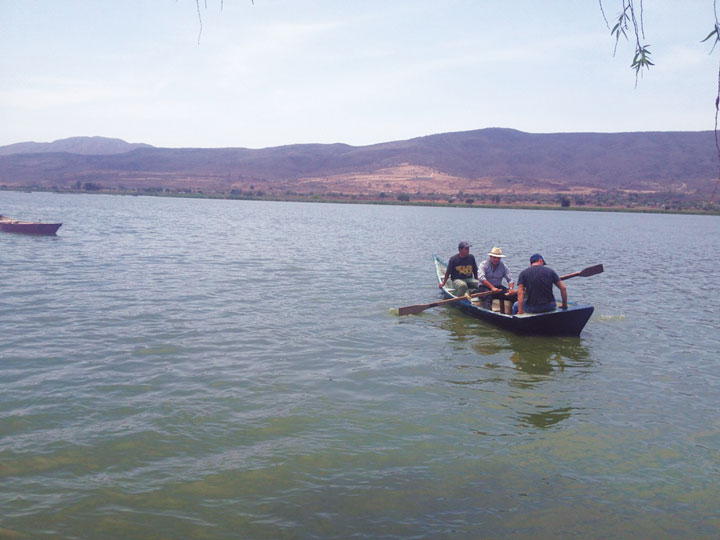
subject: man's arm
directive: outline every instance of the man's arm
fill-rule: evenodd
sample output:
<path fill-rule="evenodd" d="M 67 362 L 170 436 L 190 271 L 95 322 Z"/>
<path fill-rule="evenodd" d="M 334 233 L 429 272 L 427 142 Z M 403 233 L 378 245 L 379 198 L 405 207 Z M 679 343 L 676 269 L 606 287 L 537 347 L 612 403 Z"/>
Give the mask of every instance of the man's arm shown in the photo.
<path fill-rule="evenodd" d="M 568 299 L 567 290 L 562 280 L 557 280 L 559 281 L 554 284 L 560 289 L 561 293 L 561 296 L 562 300 L 561 309 L 567 309 L 568 305 Z"/>
<path fill-rule="evenodd" d="M 455 262 L 455 256 L 451 257 L 446 268 L 446 271 L 444 277 L 442 281 L 439 285 L 439 288 L 442 288 L 446 283 L 450 275 L 453 270 L 455 265 L 454 260 Z"/>
<path fill-rule="evenodd" d="M 492 291 L 495 292 L 500 290 L 491 283 L 486 279 L 481 281 L 482 285 L 483 285 Z"/>
<path fill-rule="evenodd" d="M 449 268 L 448 268 L 441 283 L 439 284 L 439 288 L 442 288 L 446 283 L 448 279 L 450 272 Z"/>
<path fill-rule="evenodd" d="M 493 292 L 497 290 L 497 288 L 489 282 L 489 281 L 486 277 L 487 268 L 490 264 L 486 261 L 483 261 L 479 267 L 479 278 L 477 275 L 476 277 L 480 282 L 484 286 L 493 291 Z"/>
<path fill-rule="evenodd" d="M 505 278 L 508 283 L 508 289 L 512 291 L 514 283 L 512 276 L 506 264 L 505 267 Z"/>

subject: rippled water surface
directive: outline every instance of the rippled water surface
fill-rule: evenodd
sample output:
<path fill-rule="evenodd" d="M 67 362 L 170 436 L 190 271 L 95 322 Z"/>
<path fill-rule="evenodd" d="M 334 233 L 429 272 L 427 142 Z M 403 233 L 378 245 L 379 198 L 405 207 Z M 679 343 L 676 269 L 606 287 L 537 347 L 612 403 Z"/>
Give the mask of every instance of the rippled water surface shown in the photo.
<path fill-rule="evenodd" d="M 33 237 L 0 233 L 0 509 L 0 538 L 210 538 L 718 538 L 720 527 L 719 307 L 720 221 L 719 217 L 226 201 L 0 192 L 0 213 L 20 218 L 64 221 L 57 237 Z M 596 310 L 580 338 L 519 337 L 477 321 L 448 306 L 401 319 L 391 308 L 439 299 L 430 255 L 452 256 L 459 240 L 469 240 L 479 260 L 494 245 L 501 245 L 516 276 L 536 250 L 562 275 L 602 262 L 606 273 L 567 281 L 570 299 L 594 304 Z"/>

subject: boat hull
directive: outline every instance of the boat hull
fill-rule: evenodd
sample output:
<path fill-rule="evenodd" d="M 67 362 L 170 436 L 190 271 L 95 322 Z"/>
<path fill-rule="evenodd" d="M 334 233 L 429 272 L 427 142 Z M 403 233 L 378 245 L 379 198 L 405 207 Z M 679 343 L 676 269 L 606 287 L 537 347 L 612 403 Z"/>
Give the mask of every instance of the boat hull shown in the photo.
<path fill-rule="evenodd" d="M 49 223 L 29 222 L 12 219 L 5 216 L 0 216 L 0 231 L 15 233 L 37 235 L 55 235 L 62 224 L 63 223 Z"/>
<path fill-rule="evenodd" d="M 519 334 L 557 336 L 579 336 L 594 311 L 594 306 L 570 303 L 567 309 L 557 309 L 552 312 L 534 314 L 512 315 L 506 315 L 483 308 L 476 298 L 473 302 L 469 300 L 460 300 L 452 304 L 465 312 L 479 319 L 499 327 Z M 446 263 L 434 255 L 434 260 L 438 281 L 442 282 L 446 268 Z M 457 298 L 447 286 L 442 288 L 443 294 L 446 298 Z"/>

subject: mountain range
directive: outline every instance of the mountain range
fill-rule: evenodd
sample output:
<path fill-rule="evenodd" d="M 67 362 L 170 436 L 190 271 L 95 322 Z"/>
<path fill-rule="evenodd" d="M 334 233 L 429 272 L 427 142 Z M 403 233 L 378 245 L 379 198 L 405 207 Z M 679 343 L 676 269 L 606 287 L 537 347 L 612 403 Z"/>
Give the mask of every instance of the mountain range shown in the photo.
<path fill-rule="evenodd" d="M 704 197 L 711 191 L 718 177 L 718 158 L 713 131 L 689 132 L 569 133 L 533 134 L 505 128 L 489 128 L 470 131 L 439 134 L 365 146 L 352 146 L 345 144 L 300 144 L 259 149 L 237 148 L 161 148 L 100 137 L 75 137 L 47 143 L 24 142 L 0 147 L 0 187 L 62 189 L 90 184 L 107 189 L 154 189 L 215 192 L 262 190 L 267 192 L 336 193 L 371 196 L 404 192 L 417 195 L 513 195 L 530 197 L 540 194 L 586 194 L 621 190 L 638 193 L 674 193 L 689 197 Z"/>
<path fill-rule="evenodd" d="M 131 144 L 120 139 L 94 136 L 96 137 L 73 137 L 54 141 L 49 143 L 23 142 L 0 147 L 0 155 L 50 153 L 65 153 L 88 155 L 106 155 L 126 153 L 137 148 L 153 148 L 147 144 Z"/>

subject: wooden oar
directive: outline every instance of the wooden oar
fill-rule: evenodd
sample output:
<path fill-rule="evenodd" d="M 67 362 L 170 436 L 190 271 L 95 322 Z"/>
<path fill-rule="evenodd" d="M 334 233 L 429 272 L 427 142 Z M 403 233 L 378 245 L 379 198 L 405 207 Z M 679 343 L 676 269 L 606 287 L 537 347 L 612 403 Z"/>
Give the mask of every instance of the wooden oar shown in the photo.
<path fill-rule="evenodd" d="M 414 305 L 398 308 L 398 313 L 400 316 L 419 313 L 433 307 L 475 297 L 487 296 L 495 293 L 492 291 L 487 291 L 485 292 L 475 293 L 471 295 L 467 295 L 459 297 L 447 299 L 427 304 Z M 601 273 L 604 271 L 603 264 L 598 264 L 570 274 L 561 277 L 560 279 L 564 280 L 579 276 L 583 277 L 587 277 Z"/>
<path fill-rule="evenodd" d="M 602 273 L 604 269 L 602 264 L 598 264 L 584 269 L 578 272 L 575 272 L 561 277 L 560 279 L 564 280 L 579 276 L 583 277 L 587 277 Z"/>
<path fill-rule="evenodd" d="M 408 306 L 398 308 L 398 314 L 402 316 L 403 315 L 416 314 L 433 307 L 462 300 L 467 300 L 471 298 L 492 295 L 494 291 L 487 291 L 443 300 L 432 303 Z"/>

